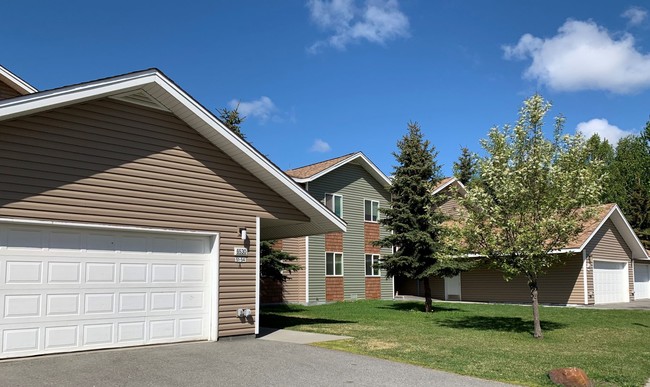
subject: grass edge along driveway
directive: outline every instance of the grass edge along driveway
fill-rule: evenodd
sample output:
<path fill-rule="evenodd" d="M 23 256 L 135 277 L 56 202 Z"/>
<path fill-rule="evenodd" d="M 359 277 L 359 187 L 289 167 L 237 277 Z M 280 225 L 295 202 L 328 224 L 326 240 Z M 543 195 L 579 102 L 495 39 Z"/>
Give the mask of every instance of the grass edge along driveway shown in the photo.
<path fill-rule="evenodd" d="M 564 367 L 581 367 L 597 385 L 643 386 L 650 376 L 650 311 L 630 310 L 604 310 L 564 307 L 544 307 L 540 310 L 545 339 L 537 340 L 532 337 L 532 312 L 529 306 L 455 303 L 434 303 L 434 313 L 423 313 L 423 302 L 405 301 L 355 301 L 305 307 L 297 305 L 263 306 L 260 326 L 348 336 L 354 339 L 316 344 L 321 347 L 345 351 L 447 371 L 480 378 L 532 386 L 552 384 L 546 375 L 550 369 Z"/>

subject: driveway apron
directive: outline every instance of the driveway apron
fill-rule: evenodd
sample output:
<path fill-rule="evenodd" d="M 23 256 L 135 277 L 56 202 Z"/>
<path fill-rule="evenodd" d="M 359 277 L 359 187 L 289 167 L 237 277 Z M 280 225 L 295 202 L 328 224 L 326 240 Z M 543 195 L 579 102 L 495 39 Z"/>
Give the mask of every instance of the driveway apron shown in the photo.
<path fill-rule="evenodd" d="M 507 386 L 503 384 L 419 367 L 305 345 L 251 338 L 216 342 L 198 342 L 46 356 L 0 362 L 0 386 L 155 386 L 337 386 L 341 385 L 372 386 Z"/>

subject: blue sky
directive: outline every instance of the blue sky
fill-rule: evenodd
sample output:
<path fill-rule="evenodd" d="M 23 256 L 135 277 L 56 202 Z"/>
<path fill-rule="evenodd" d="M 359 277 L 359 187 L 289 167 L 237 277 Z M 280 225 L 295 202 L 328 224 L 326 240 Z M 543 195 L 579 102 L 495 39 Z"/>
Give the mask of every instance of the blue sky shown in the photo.
<path fill-rule="evenodd" d="M 641 131 L 650 115 L 650 2 L 646 1 L 523 1 L 397 0 L 171 1 L 39 1 L 4 1 L 0 31 L 0 63 L 39 89 L 43 90 L 148 68 L 157 67 L 210 110 L 238 105 L 247 118 L 242 128 L 254 146 L 285 170 L 360 150 L 367 154 L 386 174 L 392 173 L 397 140 L 404 135 L 408 121 L 416 121 L 439 152 L 438 160 L 448 175 L 462 145 L 479 152 L 479 139 L 484 138 L 491 127 L 514 122 L 522 101 L 536 91 L 554 103 L 553 113 L 566 115 L 566 131 L 598 132 L 614 141 L 624 134 Z"/>

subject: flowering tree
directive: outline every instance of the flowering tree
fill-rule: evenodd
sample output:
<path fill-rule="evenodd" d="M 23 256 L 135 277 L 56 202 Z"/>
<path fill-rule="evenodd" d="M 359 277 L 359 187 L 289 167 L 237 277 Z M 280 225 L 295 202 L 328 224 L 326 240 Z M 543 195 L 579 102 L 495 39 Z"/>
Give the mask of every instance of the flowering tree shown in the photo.
<path fill-rule="evenodd" d="M 536 94 L 525 101 L 514 126 L 494 127 L 481 143 L 487 155 L 478 161 L 480 175 L 478 183 L 470 187 L 462 202 L 468 214 L 461 231 L 468 253 L 484 255 L 491 266 L 502 271 L 507 281 L 517 275 L 524 275 L 527 279 L 533 307 L 534 327 L 534 337 L 543 338 L 539 317 L 538 286 L 541 275 L 563 256 L 556 253 L 582 231 L 584 222 L 594 215 L 588 206 L 596 203 L 601 193 L 601 178 L 599 161 L 592 158 L 584 140 L 580 135 L 572 136 L 562 134 L 564 118 L 555 118 L 554 141 L 546 140 L 543 131 L 544 119 L 552 105 Z"/>

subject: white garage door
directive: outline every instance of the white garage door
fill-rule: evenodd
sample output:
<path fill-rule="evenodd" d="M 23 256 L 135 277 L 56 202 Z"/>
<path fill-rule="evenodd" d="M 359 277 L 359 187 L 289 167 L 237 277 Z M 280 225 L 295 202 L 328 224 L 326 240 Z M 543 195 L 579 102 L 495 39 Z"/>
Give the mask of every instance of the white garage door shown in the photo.
<path fill-rule="evenodd" d="M 186 234 L 152 233 L 45 226 L 0 225 L 0 358 L 59 352 L 205 339 L 210 338 L 212 301 L 210 291 L 213 278 L 211 271 L 211 237 Z"/>
<path fill-rule="evenodd" d="M 604 303 L 629 302 L 628 275 L 627 263 L 621 262 L 594 261 L 593 279 L 594 283 L 595 303 L 600 304 Z"/>
<path fill-rule="evenodd" d="M 635 263 L 635 299 L 643 299 L 650 298 L 650 264 L 643 264 Z"/>

